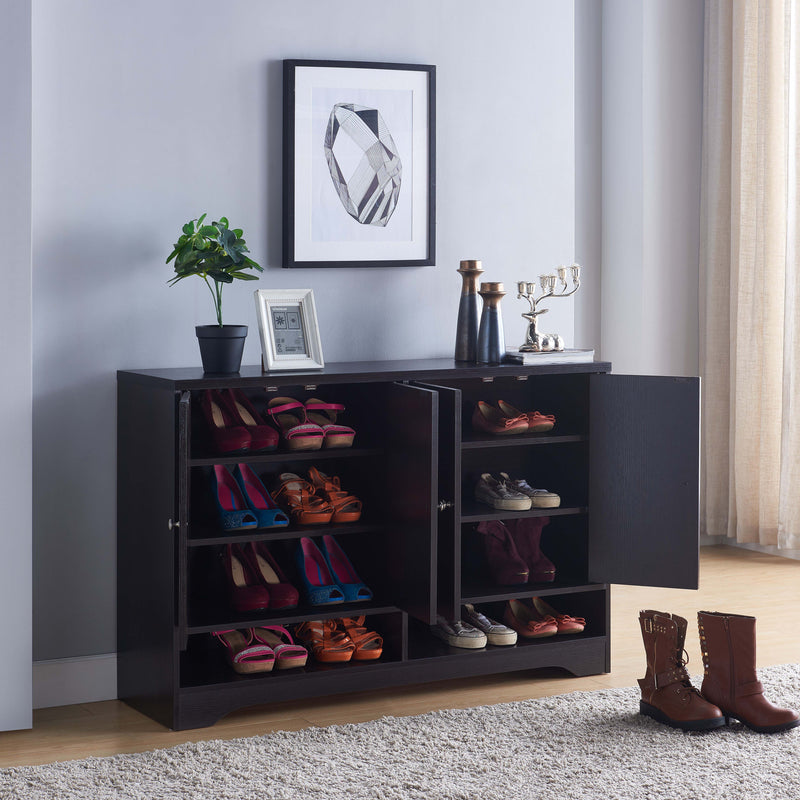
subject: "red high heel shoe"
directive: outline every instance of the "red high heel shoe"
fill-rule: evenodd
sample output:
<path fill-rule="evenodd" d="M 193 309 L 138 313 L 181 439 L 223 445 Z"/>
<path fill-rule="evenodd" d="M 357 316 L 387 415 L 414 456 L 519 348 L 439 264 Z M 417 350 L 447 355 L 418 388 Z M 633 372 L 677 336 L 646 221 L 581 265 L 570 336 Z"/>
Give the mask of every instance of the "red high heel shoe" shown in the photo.
<path fill-rule="evenodd" d="M 220 454 L 227 454 L 248 451 L 251 443 L 251 434 L 242 426 L 236 424 L 221 394 L 215 390 L 206 390 L 200 397 L 200 407 L 211 434 L 214 445 Z"/>
<path fill-rule="evenodd" d="M 268 591 L 261 583 L 249 564 L 247 557 L 240 546 L 234 544 L 226 546 L 224 553 L 224 566 L 230 589 L 231 603 L 235 611 L 242 612 L 269 608 L 270 596 Z"/>
<path fill-rule="evenodd" d="M 288 582 L 280 567 L 270 553 L 265 543 L 261 542 L 248 542 L 244 549 L 244 555 L 252 571 L 258 578 L 269 593 L 269 608 L 274 609 L 285 609 L 297 607 L 299 599 L 299 591 Z"/>
<path fill-rule="evenodd" d="M 277 449 L 279 440 L 279 432 L 264 422 L 248 398 L 241 389 L 225 389 L 222 394 L 223 398 L 226 402 L 227 408 L 237 425 L 244 427 L 251 437 L 250 451 L 269 452 Z"/>

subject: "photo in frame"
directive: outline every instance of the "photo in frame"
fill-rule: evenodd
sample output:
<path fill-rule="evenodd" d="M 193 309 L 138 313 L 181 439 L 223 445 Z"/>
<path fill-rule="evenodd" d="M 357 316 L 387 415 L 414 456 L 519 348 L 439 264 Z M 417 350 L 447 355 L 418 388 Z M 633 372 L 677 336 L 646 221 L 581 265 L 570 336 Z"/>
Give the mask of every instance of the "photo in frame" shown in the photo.
<path fill-rule="evenodd" d="M 324 364 L 312 289 L 261 289 L 254 292 L 262 352 L 262 368 L 268 372 L 289 370 L 322 369 Z"/>
<path fill-rule="evenodd" d="M 283 267 L 389 267 L 434 265 L 435 256 L 435 65 L 360 62 L 285 60 L 284 73 Z"/>

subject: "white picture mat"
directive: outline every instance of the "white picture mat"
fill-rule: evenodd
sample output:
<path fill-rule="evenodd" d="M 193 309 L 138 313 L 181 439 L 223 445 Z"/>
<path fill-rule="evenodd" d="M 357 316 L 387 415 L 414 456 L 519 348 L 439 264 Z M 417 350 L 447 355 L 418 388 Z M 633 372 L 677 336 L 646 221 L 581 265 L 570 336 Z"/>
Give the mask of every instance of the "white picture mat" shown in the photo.
<path fill-rule="evenodd" d="M 258 325 L 262 348 L 262 356 L 263 368 L 267 371 L 295 370 L 324 368 L 324 362 L 312 289 L 283 289 L 265 290 L 261 289 L 254 292 Z M 276 352 L 274 332 L 272 326 L 272 308 L 276 306 L 281 307 L 288 305 L 300 306 L 303 332 L 308 355 L 300 356 L 293 354 L 280 354 Z"/>
<path fill-rule="evenodd" d="M 294 258 L 298 261 L 417 260 L 426 258 L 428 251 L 428 199 L 429 75 L 427 71 L 331 67 L 299 67 L 295 69 Z M 397 119 L 394 124 L 402 141 L 411 144 L 410 161 L 402 156 L 403 166 L 401 197 L 396 213 L 400 213 L 401 203 L 409 208 L 410 221 L 403 221 L 407 237 L 399 241 L 390 223 L 386 228 L 362 225 L 348 216 L 333 188 L 323 147 L 326 129 L 333 102 L 326 108 L 321 104 L 340 94 L 339 102 L 357 102 L 354 92 L 365 101 L 358 104 L 380 108 L 379 103 L 397 93 L 387 107 L 392 115 L 403 107 L 402 94 L 410 92 L 411 126 Z M 370 232 L 356 231 L 361 235 L 342 241 L 314 241 L 313 217 L 315 204 L 334 201 L 345 218 L 358 228 L 369 228 Z M 330 200 L 321 196 L 325 180 L 330 187 Z M 394 138 L 395 130 L 390 122 L 385 120 Z M 315 108 L 315 97 L 321 100 Z"/>

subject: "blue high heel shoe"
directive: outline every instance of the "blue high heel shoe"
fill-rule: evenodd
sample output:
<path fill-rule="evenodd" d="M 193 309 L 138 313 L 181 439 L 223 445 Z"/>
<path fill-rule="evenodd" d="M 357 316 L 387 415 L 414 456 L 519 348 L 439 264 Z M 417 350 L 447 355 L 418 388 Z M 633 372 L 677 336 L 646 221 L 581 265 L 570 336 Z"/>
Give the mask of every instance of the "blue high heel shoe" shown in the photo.
<path fill-rule="evenodd" d="M 252 469 L 245 464 L 240 463 L 235 466 L 234 476 L 249 509 L 254 514 L 257 521 L 257 528 L 264 529 L 289 526 L 289 517 L 278 507 L 261 481 Z"/>
<path fill-rule="evenodd" d="M 324 535 L 323 540 L 323 550 L 326 561 L 333 579 L 343 591 L 345 602 L 352 602 L 367 601 L 373 598 L 373 592 L 362 582 L 345 553 L 331 535 Z"/>
<path fill-rule="evenodd" d="M 325 559 L 314 541 L 307 537 L 301 537 L 296 553 L 296 557 L 299 574 L 303 583 L 309 604 L 317 606 L 344 603 L 345 597 L 342 588 L 336 584 L 331 574 Z"/>
<path fill-rule="evenodd" d="M 231 474 L 224 465 L 213 465 L 211 480 L 215 503 L 223 530 L 230 531 L 253 529 L 257 528 L 257 519 L 254 513 L 249 509 L 238 485 Z"/>

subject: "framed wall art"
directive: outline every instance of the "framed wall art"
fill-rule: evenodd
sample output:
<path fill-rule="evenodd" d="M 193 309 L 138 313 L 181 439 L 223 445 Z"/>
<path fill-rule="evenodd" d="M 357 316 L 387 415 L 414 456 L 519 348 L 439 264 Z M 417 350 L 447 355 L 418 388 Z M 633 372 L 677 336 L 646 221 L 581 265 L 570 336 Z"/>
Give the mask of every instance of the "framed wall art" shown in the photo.
<path fill-rule="evenodd" d="M 283 289 L 265 290 L 261 289 L 254 292 L 261 344 L 263 369 L 267 372 L 322 368 L 324 364 L 312 289 Z"/>
<path fill-rule="evenodd" d="M 284 66 L 283 267 L 389 267 L 433 265 L 435 256 L 435 66 L 427 65 L 355 62 L 286 60 Z"/>

